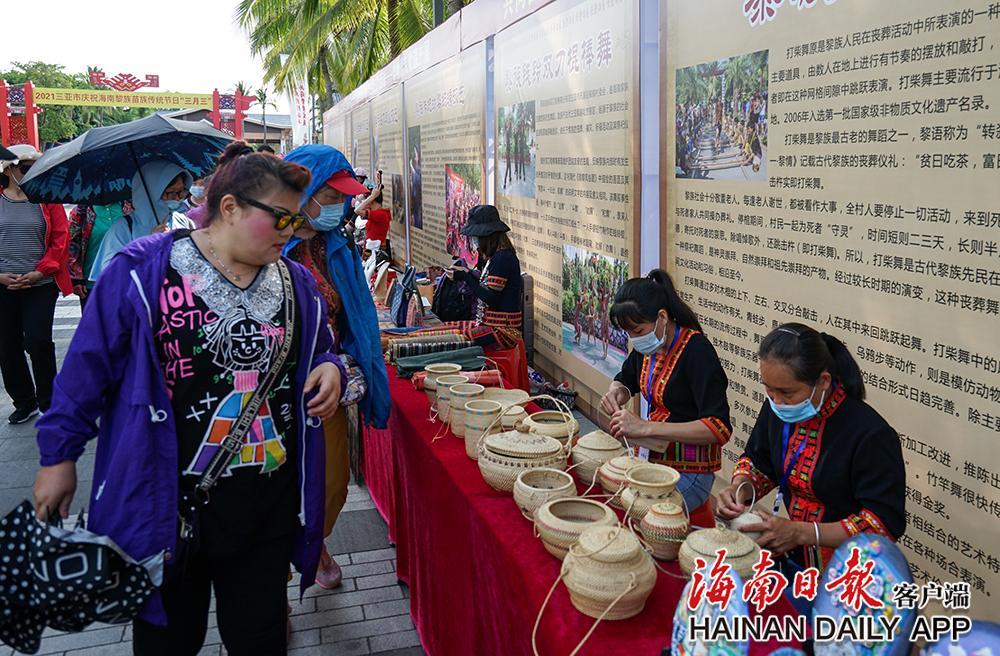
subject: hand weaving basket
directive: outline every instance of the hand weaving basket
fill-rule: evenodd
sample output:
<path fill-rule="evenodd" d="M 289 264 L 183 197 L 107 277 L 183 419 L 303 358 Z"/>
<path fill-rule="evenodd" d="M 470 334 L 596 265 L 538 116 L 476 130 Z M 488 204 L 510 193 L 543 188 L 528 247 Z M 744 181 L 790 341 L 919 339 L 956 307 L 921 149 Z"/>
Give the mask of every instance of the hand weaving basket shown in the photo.
<path fill-rule="evenodd" d="M 515 426 L 527 419 L 528 415 L 527 411 L 522 407 L 518 405 L 511 405 L 502 413 L 501 420 L 501 424 L 504 430 L 513 430 Z"/>
<path fill-rule="evenodd" d="M 642 548 L 636 537 L 629 531 L 616 527 L 589 527 L 582 532 L 577 543 L 570 547 L 562 568 L 572 604 L 581 612 L 590 617 L 611 620 L 622 620 L 640 614 L 656 582 L 656 570 L 651 558 Z"/>
<path fill-rule="evenodd" d="M 572 463 L 577 466 L 576 473 L 577 478 L 586 485 L 591 485 L 595 483 L 599 467 L 613 458 L 626 454 L 626 449 L 620 442 L 604 431 L 596 430 L 581 437 L 571 449 Z"/>
<path fill-rule="evenodd" d="M 598 478 L 604 492 L 612 497 L 608 500 L 612 506 L 624 510 L 620 496 L 625 487 L 625 475 L 630 468 L 647 462 L 635 456 L 627 454 L 615 457 L 600 466 L 598 470 Z"/>
<path fill-rule="evenodd" d="M 564 498 L 549 501 L 539 507 L 535 514 L 535 528 L 547 551 L 560 560 L 564 558 L 570 546 L 576 542 L 584 529 L 593 526 L 615 527 L 618 523 L 617 515 L 607 506 L 594 500 L 578 498 Z"/>
<path fill-rule="evenodd" d="M 645 541 L 652 551 L 652 555 L 659 560 L 677 560 L 679 550 L 689 531 L 689 521 L 682 506 L 672 501 L 665 501 L 652 505 L 640 522 L 640 531 Z"/>
<path fill-rule="evenodd" d="M 465 409 L 465 423 L 464 438 L 467 456 L 474 460 L 478 460 L 478 445 L 480 440 L 486 432 L 495 433 L 501 432 L 501 427 L 494 424 L 502 409 L 500 403 L 490 400 L 478 399 L 466 402 Z"/>
<path fill-rule="evenodd" d="M 566 466 L 567 453 L 560 443 L 555 439 L 529 432 L 520 424 L 515 430 L 486 436 L 480 440 L 478 461 L 481 473 L 485 481 L 497 491 L 511 493 L 518 475 L 524 471 L 540 467 L 552 467 L 562 469 Z"/>
<path fill-rule="evenodd" d="M 482 385 L 471 383 L 465 383 L 463 384 L 454 385 L 449 388 L 450 404 L 450 413 L 449 420 L 452 432 L 458 437 L 464 439 L 465 429 L 465 406 L 467 402 L 478 399 L 482 397 L 485 389 Z"/>
<path fill-rule="evenodd" d="M 577 495 L 576 485 L 572 477 L 566 472 L 551 468 L 537 468 L 519 473 L 514 485 L 513 494 L 515 502 L 526 517 L 531 518 L 539 507 L 550 500 L 562 498 L 573 497 Z"/>
<path fill-rule="evenodd" d="M 729 564 L 745 582 L 753 576 L 753 566 L 759 559 L 760 548 L 753 540 L 738 532 L 724 528 L 714 528 L 692 531 L 684 541 L 679 550 L 679 564 L 684 574 L 690 577 L 695 567 L 695 559 L 700 558 L 710 565 L 714 563 L 718 549 L 726 549 L 726 556 L 724 562 Z"/>
<path fill-rule="evenodd" d="M 443 376 L 457 375 L 462 369 L 461 365 L 450 363 L 440 363 L 428 365 L 423 369 L 427 374 L 424 384 L 424 391 L 431 405 L 436 404 L 437 379 Z"/>
<path fill-rule="evenodd" d="M 469 381 L 465 375 L 448 375 L 437 378 L 437 389 L 436 408 L 438 416 L 442 422 L 448 423 L 450 415 L 450 387 L 454 385 L 465 384 Z"/>
<path fill-rule="evenodd" d="M 557 439 L 567 447 L 571 446 L 573 438 L 578 435 L 580 428 L 579 422 L 570 415 L 560 411 L 544 411 L 529 415 L 524 423 L 530 431 Z"/>

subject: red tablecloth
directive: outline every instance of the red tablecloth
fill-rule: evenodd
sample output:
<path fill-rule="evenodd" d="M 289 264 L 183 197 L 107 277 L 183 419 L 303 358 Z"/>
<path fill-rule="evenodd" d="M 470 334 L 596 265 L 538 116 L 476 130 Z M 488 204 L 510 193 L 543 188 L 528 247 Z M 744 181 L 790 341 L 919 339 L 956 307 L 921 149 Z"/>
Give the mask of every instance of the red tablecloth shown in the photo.
<path fill-rule="evenodd" d="M 427 398 L 390 370 L 390 388 L 394 406 L 387 431 L 366 431 L 364 468 L 367 486 L 397 545 L 397 574 L 411 589 L 411 613 L 425 649 L 431 656 L 454 655 L 532 654 L 531 633 L 540 605 L 559 572 L 560 563 L 546 552 L 509 495 L 497 493 L 482 480 L 476 463 L 466 456 L 463 441 L 452 436 L 431 443 L 439 425 L 429 423 Z M 601 623 L 580 654 L 658 656 L 669 644 L 673 615 L 685 581 L 658 572 L 658 580 L 642 614 L 629 620 Z M 542 656 L 565 656 L 573 649 L 594 621 L 573 608 L 564 585 L 560 585 L 547 609 L 539 630 L 538 649 Z M 783 600 L 766 612 L 777 614 L 795 614 L 791 606 Z M 750 654 L 769 654 L 778 644 L 752 644 Z M 665 566 L 679 573 L 675 562 Z"/>

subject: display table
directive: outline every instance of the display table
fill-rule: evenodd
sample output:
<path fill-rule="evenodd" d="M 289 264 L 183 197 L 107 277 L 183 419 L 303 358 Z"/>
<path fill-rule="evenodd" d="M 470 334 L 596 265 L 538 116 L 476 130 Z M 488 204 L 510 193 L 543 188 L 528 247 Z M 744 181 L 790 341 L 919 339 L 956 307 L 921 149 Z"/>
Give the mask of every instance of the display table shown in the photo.
<path fill-rule="evenodd" d="M 397 545 L 397 574 L 411 590 L 411 613 L 425 650 L 432 656 L 455 655 L 532 654 L 531 631 L 545 596 L 558 575 L 561 563 L 546 552 L 510 496 L 496 492 L 483 481 L 476 463 L 466 456 L 463 441 L 451 435 L 431 443 L 440 425 L 429 423 L 427 397 L 389 369 L 393 413 L 387 430 L 365 432 L 365 477 L 373 500 L 389 525 L 390 537 Z M 658 656 L 669 643 L 674 612 L 685 581 L 661 573 L 643 612 L 632 620 L 602 622 L 580 654 L 602 655 Z M 564 656 L 570 653 L 594 621 L 573 608 L 564 585 L 560 585 L 545 613 L 538 635 L 538 651 L 543 656 Z M 791 606 L 784 600 L 766 611 L 772 614 L 795 614 Z M 778 644 L 752 644 L 750 654 L 769 654 Z M 665 563 L 665 569 L 679 573 L 676 563 Z"/>

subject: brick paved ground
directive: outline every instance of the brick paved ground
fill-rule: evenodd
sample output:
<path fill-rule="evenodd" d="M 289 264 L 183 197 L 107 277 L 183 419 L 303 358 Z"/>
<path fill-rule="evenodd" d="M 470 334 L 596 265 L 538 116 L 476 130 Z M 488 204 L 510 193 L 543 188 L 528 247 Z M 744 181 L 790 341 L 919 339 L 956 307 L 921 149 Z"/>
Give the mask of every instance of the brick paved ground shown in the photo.
<path fill-rule="evenodd" d="M 370 654 L 406 656 L 423 654 L 409 614 L 409 592 L 395 578 L 395 551 L 387 540 L 385 526 L 364 489 L 351 484 L 347 505 L 328 544 L 344 571 L 344 585 L 339 590 L 327 592 L 313 585 L 300 602 L 298 598 L 298 576 L 289 585 L 292 632 L 289 654 L 347 656 Z M 9 398 L 4 391 L 0 396 L 0 512 L 5 512 L 28 497 L 39 459 L 32 425 L 10 426 L 5 419 L 13 411 Z M 96 625 L 78 635 L 49 631 L 43 641 L 39 654 L 63 654 L 67 656 L 118 656 L 132 653 L 131 626 Z M 80 316 L 79 307 L 74 297 L 60 301 L 56 314 L 55 337 L 60 364 Z M 89 497 L 94 447 L 93 441 L 78 464 L 79 485 L 74 510 L 82 506 Z M 213 612 L 203 655 L 224 656 Z M 0 656 L 12 654 L 8 647 L 0 645 Z"/>

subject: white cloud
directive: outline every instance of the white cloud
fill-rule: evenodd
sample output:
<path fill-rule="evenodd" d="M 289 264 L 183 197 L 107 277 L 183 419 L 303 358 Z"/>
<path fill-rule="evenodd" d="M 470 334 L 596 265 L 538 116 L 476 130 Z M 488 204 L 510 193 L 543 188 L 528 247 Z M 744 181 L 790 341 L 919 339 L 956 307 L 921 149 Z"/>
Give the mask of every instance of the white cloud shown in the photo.
<path fill-rule="evenodd" d="M 11 5 L 18 25 L 27 27 L 3 30 L 3 53 L 0 57 L 0 67 L 8 69 L 10 62 L 36 60 L 63 65 L 68 73 L 85 72 L 88 66 L 98 66 L 108 74 L 131 73 L 141 78 L 148 74 L 159 74 L 161 90 L 210 94 L 215 87 L 222 91 L 231 90 L 237 81 L 244 81 L 252 90 L 261 85 L 264 71 L 259 60 L 251 56 L 248 39 L 234 19 L 235 0 L 170 0 L 166 2 L 113 0 L 34 0 Z M 288 113 L 287 101 L 283 94 L 274 98 L 280 112 Z M 259 106 L 249 111 L 259 112 Z"/>

